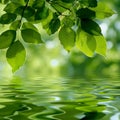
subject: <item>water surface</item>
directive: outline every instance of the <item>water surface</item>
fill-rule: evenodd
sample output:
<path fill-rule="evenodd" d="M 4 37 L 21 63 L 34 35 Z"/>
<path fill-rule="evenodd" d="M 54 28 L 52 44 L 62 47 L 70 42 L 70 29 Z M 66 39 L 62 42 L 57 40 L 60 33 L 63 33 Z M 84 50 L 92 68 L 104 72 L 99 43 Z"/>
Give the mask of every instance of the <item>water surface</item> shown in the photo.
<path fill-rule="evenodd" d="M 88 76 L 76 78 L 62 77 L 42 77 L 36 76 L 32 78 L 27 78 L 13 77 L 12 79 L 8 79 L 4 77 L 1 77 L 0 82 L 0 120 L 120 120 L 120 76 L 108 76 L 103 78 L 92 76 Z"/>

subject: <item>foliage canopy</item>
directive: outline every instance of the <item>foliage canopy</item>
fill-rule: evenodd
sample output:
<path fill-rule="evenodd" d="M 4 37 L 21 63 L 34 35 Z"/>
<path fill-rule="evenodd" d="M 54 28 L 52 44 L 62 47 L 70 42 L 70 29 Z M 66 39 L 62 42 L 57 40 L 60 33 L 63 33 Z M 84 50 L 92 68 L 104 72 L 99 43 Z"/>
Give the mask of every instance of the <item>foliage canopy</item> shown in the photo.
<path fill-rule="evenodd" d="M 0 34 L 0 49 L 6 49 L 6 57 L 8 62 L 11 66 L 13 70 L 13 72 L 17 70 L 24 62 L 26 54 L 24 44 L 24 42 L 28 43 L 32 43 L 39 44 L 44 43 L 44 41 L 41 37 L 41 34 L 37 26 L 37 24 L 41 23 L 43 28 L 50 35 L 55 33 L 58 32 L 58 37 L 60 41 L 60 42 L 67 51 L 69 51 L 75 46 L 86 55 L 90 57 L 92 57 L 93 56 L 95 52 L 104 56 L 106 53 L 106 41 L 103 36 L 101 32 L 101 29 L 96 21 L 98 19 L 103 19 L 107 17 L 109 17 L 114 14 L 113 10 L 107 5 L 106 4 L 96 0 L 0 0 L 0 5 L 1 3 L 4 7 L 2 13 L 0 17 L 0 24 L 4 25 L 5 24 L 9 25 L 9 29 Z"/>

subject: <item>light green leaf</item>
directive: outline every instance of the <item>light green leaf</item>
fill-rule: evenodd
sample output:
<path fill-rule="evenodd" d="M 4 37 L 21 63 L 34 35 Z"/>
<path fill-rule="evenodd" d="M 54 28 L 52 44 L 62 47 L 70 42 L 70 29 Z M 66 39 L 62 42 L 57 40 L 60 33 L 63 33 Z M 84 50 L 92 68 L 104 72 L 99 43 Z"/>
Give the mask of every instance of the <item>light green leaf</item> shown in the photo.
<path fill-rule="evenodd" d="M 15 42 L 9 47 L 7 51 L 6 56 L 8 62 L 11 66 L 12 67 L 12 71 L 15 72 L 18 68 L 19 70 L 19 67 L 23 65 L 24 61 L 25 61 L 26 53 L 24 46 L 18 41 Z"/>
<path fill-rule="evenodd" d="M 112 16 L 114 13 L 114 12 L 107 4 L 107 3 L 102 2 L 98 2 L 98 3 L 97 7 L 93 8 L 90 9 L 93 10 L 96 12 L 96 18 L 100 19 L 104 19 L 104 18 Z"/>
<path fill-rule="evenodd" d="M 17 21 L 12 22 L 10 26 L 11 31 L 12 30 L 16 30 L 20 28 L 20 20 L 15 20 Z"/>
<path fill-rule="evenodd" d="M 13 41 L 15 40 L 16 36 L 16 32 L 13 30 L 8 30 L 4 32 L 0 35 L 0 49 L 8 48 Z"/>
<path fill-rule="evenodd" d="M 90 57 L 92 57 L 94 54 L 94 52 L 96 48 L 96 42 L 95 38 L 91 35 L 81 30 L 78 30 L 76 40 L 76 45 L 78 49 L 86 55 Z"/>
<path fill-rule="evenodd" d="M 105 38 L 101 35 L 102 36 L 94 36 L 94 37 L 96 41 L 96 53 L 97 53 L 104 56 L 106 55 L 106 51 L 107 47 L 106 46 L 106 42 Z"/>
<path fill-rule="evenodd" d="M 22 29 L 31 29 L 37 32 L 39 31 L 37 29 L 32 23 L 28 22 L 24 22 L 22 26 Z"/>
<path fill-rule="evenodd" d="M 12 0 L 10 1 L 16 4 L 23 5 L 24 6 L 25 5 L 25 1 L 23 0 Z"/>
<path fill-rule="evenodd" d="M 37 43 L 35 44 L 43 43 L 41 39 L 41 35 L 39 33 L 32 29 L 25 29 L 21 31 L 21 34 L 24 41 L 30 43 Z"/>
<path fill-rule="evenodd" d="M 70 27 L 64 26 L 60 29 L 59 34 L 59 39 L 64 48 L 68 51 L 70 51 L 73 46 L 74 46 L 75 42 L 75 37 L 76 37 L 75 33 Z"/>

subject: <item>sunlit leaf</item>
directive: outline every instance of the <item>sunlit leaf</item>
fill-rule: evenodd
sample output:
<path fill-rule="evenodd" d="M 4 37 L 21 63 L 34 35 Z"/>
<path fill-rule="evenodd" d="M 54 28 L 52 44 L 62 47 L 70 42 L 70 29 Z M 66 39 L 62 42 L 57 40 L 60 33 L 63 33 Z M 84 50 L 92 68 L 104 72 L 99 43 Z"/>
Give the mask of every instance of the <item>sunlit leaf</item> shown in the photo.
<path fill-rule="evenodd" d="M 66 11 L 66 9 L 67 8 L 63 7 L 55 2 L 54 2 L 51 4 L 53 8 L 54 8 L 56 12 L 61 13 Z"/>
<path fill-rule="evenodd" d="M 39 31 L 37 29 L 32 23 L 28 22 L 24 22 L 22 26 L 22 29 L 31 29 L 37 32 Z"/>
<path fill-rule="evenodd" d="M 41 36 L 39 33 L 32 29 L 23 29 L 21 32 L 22 37 L 25 42 L 32 43 L 36 43 L 37 44 L 42 43 Z"/>
<path fill-rule="evenodd" d="M 71 17 L 72 16 L 66 16 L 62 19 L 62 23 L 67 26 L 72 27 L 75 23 L 74 19 L 73 21 Z"/>
<path fill-rule="evenodd" d="M 4 32 L 0 35 L 0 49 L 8 48 L 13 41 L 15 40 L 16 36 L 16 32 L 13 30 L 8 30 Z"/>
<path fill-rule="evenodd" d="M 15 42 L 9 47 L 7 51 L 6 56 L 8 62 L 11 66 L 12 67 L 12 71 L 15 72 L 18 68 L 19 70 L 19 67 L 23 65 L 24 61 L 25 61 L 26 53 L 24 46 L 18 41 Z"/>
<path fill-rule="evenodd" d="M 92 57 L 94 54 L 96 47 L 96 42 L 95 38 L 91 35 L 81 30 L 78 30 L 76 40 L 76 45 L 78 49 L 86 55 L 90 57 Z"/>
<path fill-rule="evenodd" d="M 90 34 L 95 35 L 101 35 L 101 29 L 97 23 L 92 20 L 88 19 L 82 19 L 81 22 L 81 26 L 84 31 Z"/>
<path fill-rule="evenodd" d="M 23 0 L 11 0 L 13 3 L 21 5 L 25 5 L 25 1 Z"/>
<path fill-rule="evenodd" d="M 112 16 L 114 13 L 114 12 L 107 4 L 102 2 L 98 2 L 98 6 L 94 8 L 90 8 L 96 12 L 96 18 L 100 19 L 104 19 L 104 18 Z"/>
<path fill-rule="evenodd" d="M 12 30 L 16 30 L 19 29 L 20 25 L 20 20 L 17 20 L 13 22 L 12 23 L 10 26 L 11 31 Z"/>
<path fill-rule="evenodd" d="M 104 56 L 106 55 L 106 51 L 107 47 L 106 46 L 106 42 L 105 38 L 101 35 L 102 36 L 94 36 L 94 37 L 96 40 L 96 53 L 97 53 Z"/>
<path fill-rule="evenodd" d="M 16 18 L 17 17 L 16 14 L 10 13 L 7 13 L 3 14 L 0 18 L 0 23 L 3 24 L 8 24 L 14 21 Z"/>
<path fill-rule="evenodd" d="M 59 34 L 59 39 L 64 48 L 68 51 L 70 51 L 73 46 L 74 46 L 75 42 L 75 36 L 76 36 L 74 31 L 69 27 L 65 26 L 64 26 L 60 29 Z"/>

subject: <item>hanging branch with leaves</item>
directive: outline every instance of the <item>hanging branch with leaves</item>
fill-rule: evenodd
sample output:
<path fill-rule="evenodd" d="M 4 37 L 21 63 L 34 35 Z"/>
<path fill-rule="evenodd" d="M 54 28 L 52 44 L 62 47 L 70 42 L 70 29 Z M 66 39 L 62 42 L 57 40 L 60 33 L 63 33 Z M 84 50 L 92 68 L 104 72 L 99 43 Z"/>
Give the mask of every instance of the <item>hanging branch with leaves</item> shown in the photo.
<path fill-rule="evenodd" d="M 41 35 L 36 25 L 40 23 L 42 24 L 43 30 L 44 28 L 49 35 L 56 34 L 54 33 L 58 32 L 58 37 L 60 41 L 60 42 L 67 51 L 69 51 L 75 46 L 86 55 L 90 57 L 92 57 L 93 56 L 95 52 L 104 56 L 105 56 L 106 52 L 106 41 L 101 32 L 101 29 L 96 21 L 97 20 L 112 16 L 114 13 L 112 9 L 106 4 L 101 2 L 99 2 L 96 0 L 0 0 L 0 4 L 4 6 L 3 13 L 0 17 L 0 24 L 4 25 L 5 24 L 9 25 L 9 29 L 1 33 L 0 38 L 0 49 L 6 49 L 6 57 L 8 62 L 11 66 L 12 67 L 12 71 L 15 72 L 19 67 L 23 65 L 24 62 L 26 57 L 26 53 L 23 41 L 27 43 L 32 43 L 39 44 L 44 43 L 44 41 L 41 37 Z"/>

